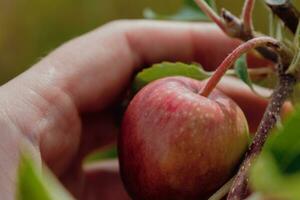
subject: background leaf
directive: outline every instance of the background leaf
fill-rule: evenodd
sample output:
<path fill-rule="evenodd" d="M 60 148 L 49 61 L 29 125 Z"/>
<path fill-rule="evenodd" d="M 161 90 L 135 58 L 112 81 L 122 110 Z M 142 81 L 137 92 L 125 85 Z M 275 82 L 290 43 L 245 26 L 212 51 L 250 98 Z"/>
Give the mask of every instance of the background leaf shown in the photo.
<path fill-rule="evenodd" d="M 253 90 L 253 87 L 252 82 L 248 73 L 248 68 L 246 55 L 245 54 L 243 55 L 236 61 L 234 69 L 235 69 L 235 72 L 237 76 Z"/>
<path fill-rule="evenodd" d="M 260 192 L 282 198 L 294 200 L 295 199 L 300 199 L 300 132 L 299 134 L 300 126 L 300 107 L 297 106 L 295 113 L 287 120 L 283 127 L 273 132 L 272 136 L 268 140 L 261 154 L 251 170 L 250 177 L 250 182 L 253 189 Z"/>
<path fill-rule="evenodd" d="M 87 163 L 96 162 L 104 160 L 114 159 L 118 157 L 117 147 L 114 145 L 115 146 L 110 146 L 96 152 L 92 153 L 85 158 L 85 162 Z"/>
<path fill-rule="evenodd" d="M 31 159 L 29 155 L 23 154 L 21 158 L 20 163 L 18 174 L 17 196 L 17 200 L 74 200 L 71 196 L 56 179 L 51 173 L 50 171 L 45 168 L 41 171 L 38 167 L 37 163 L 32 159 Z"/>
<path fill-rule="evenodd" d="M 202 69 L 201 66 L 194 64 L 186 64 L 178 62 L 176 63 L 164 62 L 162 63 L 153 65 L 152 67 L 145 69 L 139 73 L 138 73 L 133 82 L 132 88 L 134 93 L 138 91 L 143 87 L 149 83 L 153 81 L 164 77 L 173 76 L 184 76 L 192 78 L 199 80 L 203 80 L 209 77 L 209 74 Z"/>
<path fill-rule="evenodd" d="M 184 5 L 195 9 L 198 10 L 199 10 L 199 8 L 197 4 L 196 4 L 194 0 L 184 0 Z M 205 0 L 208 4 L 209 5 L 215 10 L 216 10 L 216 7 L 215 0 Z"/>
<path fill-rule="evenodd" d="M 144 17 L 148 19 L 166 20 L 185 21 L 208 21 L 209 19 L 200 9 L 193 0 L 185 0 L 183 5 L 181 9 L 178 10 L 175 14 L 171 15 L 167 15 L 159 14 L 152 10 L 153 9 L 148 8 L 144 10 Z M 206 0 L 206 1 L 213 9 L 217 9 L 216 8 L 214 0 Z"/>

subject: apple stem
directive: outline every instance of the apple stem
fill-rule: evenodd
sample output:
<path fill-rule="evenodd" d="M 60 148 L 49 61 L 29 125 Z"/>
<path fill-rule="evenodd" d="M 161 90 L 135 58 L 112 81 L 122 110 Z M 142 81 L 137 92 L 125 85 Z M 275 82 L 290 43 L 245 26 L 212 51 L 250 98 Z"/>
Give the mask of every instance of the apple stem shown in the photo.
<path fill-rule="evenodd" d="M 205 0 L 195 0 L 195 2 L 200 8 L 211 20 L 217 24 L 222 31 L 226 33 L 227 32 L 226 28 L 227 29 L 224 22 L 220 16 L 209 6 Z"/>
<path fill-rule="evenodd" d="M 203 89 L 200 93 L 203 96 L 207 97 L 212 91 L 216 86 L 221 79 L 229 68 L 230 68 L 241 55 L 255 48 L 263 46 L 268 46 L 276 48 L 276 49 L 280 47 L 280 46 L 279 42 L 275 39 L 270 37 L 256 37 L 258 38 L 251 39 L 237 47 L 233 52 L 229 54 L 219 66 L 216 70 L 212 76 L 208 81 Z"/>
<path fill-rule="evenodd" d="M 251 34 L 253 31 L 253 24 L 252 17 L 254 8 L 255 0 L 246 0 L 244 4 L 243 10 L 242 13 L 243 27 L 245 32 Z"/>

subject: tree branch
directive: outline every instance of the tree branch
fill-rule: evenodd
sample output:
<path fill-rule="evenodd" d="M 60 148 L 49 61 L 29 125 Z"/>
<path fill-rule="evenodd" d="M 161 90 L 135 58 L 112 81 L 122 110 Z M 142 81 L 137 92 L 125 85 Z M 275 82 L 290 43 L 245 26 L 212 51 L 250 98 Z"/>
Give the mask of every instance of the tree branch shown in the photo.
<path fill-rule="evenodd" d="M 252 39 L 256 37 L 263 36 L 248 30 L 246 31 L 245 31 L 243 23 L 243 21 L 225 9 L 222 9 L 221 13 L 221 17 L 219 17 L 217 13 L 211 9 L 210 9 L 208 4 L 203 0 L 195 0 L 195 1 L 200 8 L 205 14 L 223 30 L 223 32 L 232 37 L 238 38 L 244 41 L 247 41 Z M 272 49 L 264 47 L 260 47 L 256 49 L 261 55 L 275 63 L 277 62 L 277 55 Z M 245 5 L 247 10 L 246 14 L 248 19 L 246 20 L 250 20 L 249 18 L 252 14 L 248 12 L 252 12 L 253 10 L 250 5 Z M 254 4 L 254 0 L 249 3 Z"/>
<path fill-rule="evenodd" d="M 291 2 L 290 0 L 280 0 L 282 1 L 274 0 L 265 0 L 265 3 L 271 8 L 272 12 L 280 18 L 284 23 L 287 28 L 289 28 L 290 31 L 295 34 L 296 32 L 300 17 L 300 13 Z"/>
<path fill-rule="evenodd" d="M 210 7 L 206 1 L 202 0 L 195 0 L 195 2 L 199 7 L 213 22 L 218 25 L 218 26 L 222 31 L 226 33 L 227 31 L 224 23 L 220 16 Z"/>
<path fill-rule="evenodd" d="M 266 111 L 260 124 L 253 141 L 237 174 L 232 187 L 230 191 L 227 200 L 241 200 L 245 199 L 248 195 L 248 174 L 249 170 L 252 165 L 254 159 L 258 156 L 261 151 L 264 144 L 271 130 L 275 125 L 279 116 L 280 116 L 280 111 L 282 106 L 284 102 L 289 96 L 293 91 L 294 86 L 296 83 L 296 78 L 292 75 L 286 74 L 281 70 L 285 67 L 280 67 L 279 84 L 275 89 Z"/>
<path fill-rule="evenodd" d="M 238 172 L 228 196 L 228 200 L 242 200 L 246 198 L 248 194 L 248 172 L 252 164 L 254 159 L 258 156 L 261 151 L 270 131 L 275 125 L 280 114 L 280 110 L 284 102 L 292 92 L 295 84 L 296 84 L 296 77 L 292 74 L 287 74 L 286 71 L 290 65 L 293 59 L 294 53 L 284 45 L 280 43 L 280 48 L 276 50 L 266 47 L 260 47 L 256 49 L 266 58 L 278 64 L 279 62 L 277 70 L 279 78 L 279 83 L 275 89 L 267 108 L 253 141 L 245 156 L 245 158 Z M 222 9 L 220 18 L 213 10 L 209 9 L 204 0 L 195 0 L 201 9 L 216 22 L 227 35 L 246 41 L 250 40 L 261 35 L 255 32 L 254 33 L 252 22 L 252 14 L 255 0 L 246 0 L 244 6 L 242 16 L 242 20 L 225 9 Z M 299 22 L 300 14 L 290 1 L 291 0 L 265 0 L 266 4 L 270 7 L 273 13 L 279 17 L 290 30 L 294 33 L 296 32 Z"/>
<path fill-rule="evenodd" d="M 230 36 L 241 39 L 241 40 L 246 41 L 250 40 L 257 37 L 261 37 L 263 35 L 254 32 L 253 30 L 250 32 L 245 30 L 241 21 L 237 18 L 230 12 L 225 9 L 222 9 L 221 15 L 224 20 L 226 24 L 227 30 L 228 28 L 231 32 Z M 278 59 L 277 54 L 271 49 L 267 47 L 259 47 L 255 49 L 261 54 L 261 55 L 267 59 L 272 61 L 275 63 L 277 63 Z"/>

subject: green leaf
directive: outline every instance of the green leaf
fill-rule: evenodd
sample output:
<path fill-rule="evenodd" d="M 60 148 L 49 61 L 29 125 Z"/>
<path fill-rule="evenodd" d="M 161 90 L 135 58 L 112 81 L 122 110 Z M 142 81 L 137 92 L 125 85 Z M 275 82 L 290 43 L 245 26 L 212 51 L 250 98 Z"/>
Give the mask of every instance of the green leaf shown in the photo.
<path fill-rule="evenodd" d="M 261 154 L 259 159 L 253 167 L 250 177 L 250 182 L 252 187 L 255 191 L 259 191 L 267 195 L 271 195 L 278 198 L 295 200 L 293 199 L 300 199 L 300 192 L 299 188 L 300 182 L 300 172 L 296 173 L 290 176 L 282 174 L 281 170 L 278 166 L 276 161 L 271 153 L 265 152 Z"/>
<path fill-rule="evenodd" d="M 185 0 L 182 7 L 176 13 L 171 15 L 167 15 L 159 14 L 152 10 L 153 9 L 148 8 L 144 10 L 144 17 L 148 19 L 166 20 L 185 21 L 207 21 L 209 20 L 207 16 L 203 13 L 193 0 Z M 206 0 L 207 3 L 214 9 L 215 9 L 215 4 L 214 0 Z"/>
<path fill-rule="evenodd" d="M 118 157 L 117 147 L 115 146 L 111 146 L 109 147 L 104 149 L 96 152 L 89 155 L 85 158 L 85 162 L 88 163 L 101 161 L 103 160 L 114 159 Z"/>
<path fill-rule="evenodd" d="M 137 75 L 134 80 L 132 87 L 134 94 L 138 91 L 143 87 L 149 83 L 153 81 L 164 77 L 173 76 L 184 76 L 192 78 L 199 80 L 203 80 L 209 77 L 209 74 L 202 69 L 201 66 L 194 64 L 190 64 L 190 65 L 178 62 L 176 63 L 164 62 L 162 63 L 153 65 L 153 66 L 144 70 L 137 74 Z"/>
<path fill-rule="evenodd" d="M 236 61 L 235 66 L 235 72 L 237 76 L 253 90 L 253 87 L 252 82 L 248 73 L 248 69 L 246 56 L 245 54 L 243 55 Z"/>
<path fill-rule="evenodd" d="M 255 190 L 267 194 L 272 194 L 273 196 L 291 200 L 300 199 L 300 132 L 299 134 L 300 126 L 300 108 L 298 105 L 293 115 L 284 123 L 283 127 L 275 130 L 263 149 L 262 153 L 253 167 L 250 174 L 250 179 L 251 187 Z"/>
<path fill-rule="evenodd" d="M 56 179 L 46 167 L 42 170 L 38 168 L 38 164 L 31 159 L 29 155 L 23 154 L 21 157 L 19 169 L 18 173 L 17 192 L 17 199 L 20 200 L 58 200 L 56 199 L 63 200 L 74 200 L 71 196 Z"/>

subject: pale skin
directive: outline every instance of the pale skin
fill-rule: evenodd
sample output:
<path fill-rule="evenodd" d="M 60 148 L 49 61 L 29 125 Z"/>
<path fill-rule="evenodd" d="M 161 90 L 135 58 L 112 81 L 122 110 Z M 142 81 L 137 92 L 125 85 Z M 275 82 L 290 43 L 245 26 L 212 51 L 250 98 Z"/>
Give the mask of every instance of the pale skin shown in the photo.
<path fill-rule="evenodd" d="M 85 180 L 80 165 L 82 158 L 91 151 L 115 140 L 118 132 L 114 109 L 120 101 L 130 82 L 134 73 L 143 67 L 162 61 L 183 61 L 187 62 L 196 61 L 200 63 L 207 69 L 214 69 L 231 50 L 241 42 L 228 38 L 212 24 L 156 22 L 148 21 L 116 21 L 108 24 L 98 29 L 64 44 L 31 68 L 11 81 L 0 87 L 0 161 L 0 199 L 9 200 L 14 198 L 15 192 L 16 172 L 21 144 L 25 143 L 32 147 L 31 150 L 37 160 L 46 162 L 53 171 L 78 199 L 92 199 L 96 196 L 101 197 L 101 191 L 98 187 L 105 187 L 106 183 L 112 187 L 116 187 L 112 194 L 106 194 L 106 200 L 113 199 L 128 199 L 121 187 L 119 178 L 117 174 L 102 174 L 93 169 Z M 267 104 L 267 101 L 255 95 L 239 81 L 225 78 L 218 87 L 235 100 L 243 108 L 250 122 L 250 128 L 255 129 L 260 118 Z M 270 92 L 264 89 L 260 89 L 264 92 Z"/>

